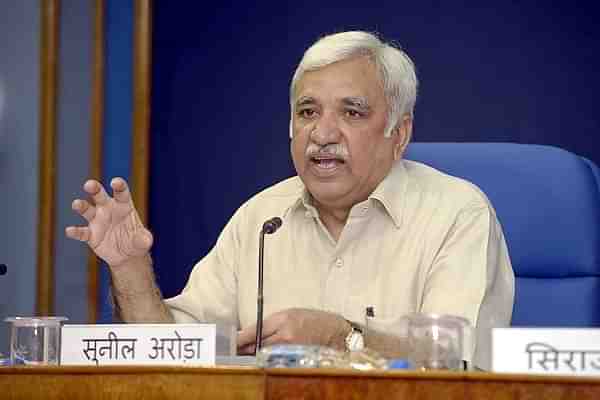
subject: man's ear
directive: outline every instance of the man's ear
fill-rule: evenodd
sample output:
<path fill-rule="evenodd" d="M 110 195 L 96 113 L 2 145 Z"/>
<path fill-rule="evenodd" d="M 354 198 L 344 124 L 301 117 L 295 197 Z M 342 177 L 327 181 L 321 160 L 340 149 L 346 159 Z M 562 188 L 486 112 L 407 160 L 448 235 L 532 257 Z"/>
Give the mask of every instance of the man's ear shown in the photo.
<path fill-rule="evenodd" d="M 394 139 L 394 160 L 401 158 L 412 137 L 413 119 L 411 115 L 405 114 L 401 119 L 398 124 L 395 128 L 392 136 Z"/>

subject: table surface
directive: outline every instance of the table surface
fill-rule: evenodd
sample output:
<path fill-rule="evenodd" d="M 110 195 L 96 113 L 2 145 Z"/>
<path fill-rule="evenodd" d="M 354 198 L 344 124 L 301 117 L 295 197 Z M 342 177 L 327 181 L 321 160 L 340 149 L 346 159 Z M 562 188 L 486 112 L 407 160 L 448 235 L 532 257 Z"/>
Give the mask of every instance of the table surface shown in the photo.
<path fill-rule="evenodd" d="M 200 399 L 423 399 L 545 399 L 600 399 L 600 378 L 504 374 L 476 372 L 431 372 L 399 371 L 367 372 L 326 369 L 262 369 L 254 367 L 2 367 L 0 371 L 0 399 L 174 399 L 179 400 Z"/>

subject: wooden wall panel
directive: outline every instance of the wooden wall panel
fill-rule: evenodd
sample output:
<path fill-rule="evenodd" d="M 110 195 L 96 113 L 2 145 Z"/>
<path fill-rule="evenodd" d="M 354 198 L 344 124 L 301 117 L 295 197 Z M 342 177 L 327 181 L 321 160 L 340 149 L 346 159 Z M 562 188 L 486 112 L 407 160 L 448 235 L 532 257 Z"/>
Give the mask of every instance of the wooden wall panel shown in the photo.
<path fill-rule="evenodd" d="M 40 147 L 38 224 L 37 241 L 38 246 L 37 265 L 37 298 L 36 311 L 38 315 L 52 315 L 54 311 L 54 245 L 55 197 L 56 117 L 56 98 L 58 74 L 58 37 L 60 6 L 59 0 L 42 0 L 40 4 L 41 8 L 41 25 L 40 72 Z"/>
<path fill-rule="evenodd" d="M 149 137 L 150 123 L 151 80 L 152 30 L 152 0 L 135 0 L 133 72 L 134 86 L 133 90 L 134 96 L 134 104 L 132 148 L 131 184 L 133 189 L 134 202 L 143 222 L 148 224 L 149 163 L 150 141 Z"/>
<path fill-rule="evenodd" d="M 105 92 L 104 88 L 105 60 L 105 0 L 94 0 L 93 40 L 92 85 L 91 119 L 90 162 L 90 177 L 97 180 L 102 179 L 102 140 L 104 128 L 104 110 Z M 97 323 L 98 313 L 99 279 L 100 261 L 90 249 L 88 255 L 88 323 Z"/>

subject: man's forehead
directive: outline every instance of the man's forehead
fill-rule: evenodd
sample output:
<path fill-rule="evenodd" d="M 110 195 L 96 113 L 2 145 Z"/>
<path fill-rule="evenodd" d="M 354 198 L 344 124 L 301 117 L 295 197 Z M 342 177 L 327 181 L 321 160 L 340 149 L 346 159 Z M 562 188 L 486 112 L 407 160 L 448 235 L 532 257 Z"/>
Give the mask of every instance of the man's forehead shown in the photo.
<path fill-rule="evenodd" d="M 385 97 L 378 70 L 367 58 L 356 58 L 348 60 L 336 62 L 314 70 L 306 71 L 296 82 L 293 93 L 293 104 L 297 105 L 330 101 L 342 104 L 354 105 L 359 107 L 374 106 L 379 97 Z"/>
<path fill-rule="evenodd" d="M 345 105 L 363 108 L 369 108 L 370 105 L 369 100 L 366 96 L 346 96 L 344 97 L 336 98 L 335 102 Z M 295 102 L 296 106 L 309 105 L 316 104 L 320 103 L 319 98 L 315 96 L 311 95 L 302 95 L 297 98 Z"/>

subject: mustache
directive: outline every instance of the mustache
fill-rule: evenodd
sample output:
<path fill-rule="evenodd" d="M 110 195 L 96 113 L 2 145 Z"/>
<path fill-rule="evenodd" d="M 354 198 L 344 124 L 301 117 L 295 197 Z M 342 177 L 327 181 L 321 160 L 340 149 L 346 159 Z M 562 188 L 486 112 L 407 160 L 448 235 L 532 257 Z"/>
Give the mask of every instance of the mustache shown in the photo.
<path fill-rule="evenodd" d="M 331 155 L 343 160 L 347 159 L 349 155 L 348 149 L 345 145 L 337 143 L 338 144 L 328 144 L 324 146 L 321 146 L 314 143 L 310 143 L 306 150 L 305 154 L 308 158 L 321 155 Z"/>

